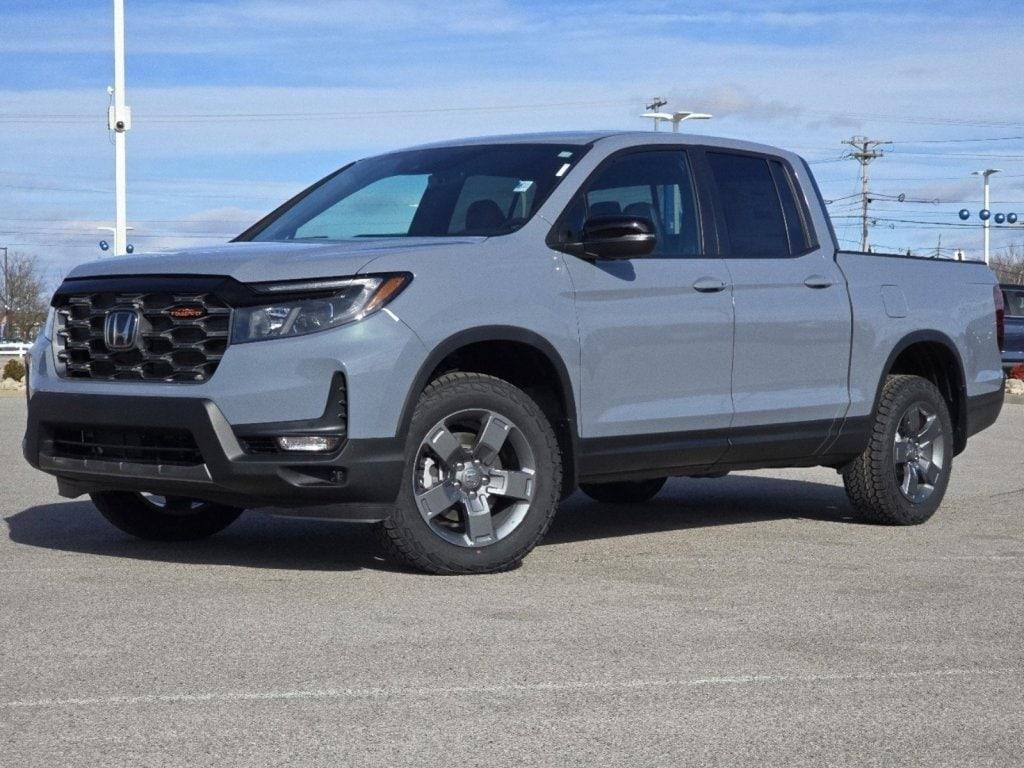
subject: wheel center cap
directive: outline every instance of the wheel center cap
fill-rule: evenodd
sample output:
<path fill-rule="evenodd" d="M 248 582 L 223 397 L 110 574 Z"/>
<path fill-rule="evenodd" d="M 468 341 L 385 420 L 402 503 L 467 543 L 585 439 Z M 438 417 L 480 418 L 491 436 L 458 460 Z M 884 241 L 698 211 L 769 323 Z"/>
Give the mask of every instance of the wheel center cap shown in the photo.
<path fill-rule="evenodd" d="M 480 468 L 474 465 L 468 465 L 460 474 L 460 481 L 463 487 L 468 490 L 474 491 L 480 488 L 483 484 L 484 476 Z"/>

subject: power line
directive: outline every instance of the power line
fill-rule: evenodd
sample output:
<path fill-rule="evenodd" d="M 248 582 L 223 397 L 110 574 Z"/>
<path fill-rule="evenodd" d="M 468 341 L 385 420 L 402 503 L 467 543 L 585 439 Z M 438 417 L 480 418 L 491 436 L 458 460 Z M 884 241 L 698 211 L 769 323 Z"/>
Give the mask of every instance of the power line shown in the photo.
<path fill-rule="evenodd" d="M 935 157 L 939 158 L 956 157 L 980 159 L 1024 159 L 1024 154 L 1005 154 L 983 153 L 963 153 L 941 152 L 927 152 L 900 150 L 893 150 L 893 152 L 901 155 L 925 157 Z"/>
<path fill-rule="evenodd" d="M 368 110 L 337 112 L 308 112 L 188 113 L 146 113 L 137 111 L 136 117 L 141 117 L 145 122 L 154 123 L 184 122 L 218 120 L 227 121 L 239 120 L 247 122 L 257 120 L 261 121 L 331 119 L 358 119 L 376 116 L 393 116 L 398 115 L 517 111 L 521 110 L 578 108 L 627 105 L 633 102 L 622 100 L 604 100 L 600 101 L 573 101 L 494 105 L 490 106 L 473 105 L 441 107 Z M 84 113 L 48 114 L 13 113 L 0 116 L 0 122 L 24 122 L 42 120 L 61 122 L 73 122 L 97 119 L 96 115 Z"/>
<path fill-rule="evenodd" d="M 131 234 L 132 239 L 143 238 L 199 239 L 220 239 L 233 237 L 233 233 L 223 232 L 216 233 L 135 233 Z M 78 230 L 0 230 L 0 235 L 13 236 L 44 236 L 91 237 L 94 233 Z"/>
<path fill-rule="evenodd" d="M 1016 135 L 1018 136 L 1000 137 L 970 138 L 940 139 L 899 140 L 893 143 L 897 145 L 906 144 L 956 143 L 968 143 L 998 141 L 1009 141 L 1024 140 L 1024 135 Z"/>

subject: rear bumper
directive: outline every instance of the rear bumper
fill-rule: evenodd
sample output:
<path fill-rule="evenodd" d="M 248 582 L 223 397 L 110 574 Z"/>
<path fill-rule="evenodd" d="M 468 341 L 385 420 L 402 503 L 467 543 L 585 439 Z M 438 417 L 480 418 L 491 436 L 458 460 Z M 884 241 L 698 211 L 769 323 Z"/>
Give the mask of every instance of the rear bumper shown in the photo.
<path fill-rule="evenodd" d="M 214 403 L 208 399 L 59 393 L 38 390 L 30 396 L 27 428 L 23 444 L 24 455 L 31 465 L 57 477 L 61 493 L 70 497 L 101 490 L 130 490 L 189 497 L 243 507 L 302 507 L 342 504 L 336 513 L 317 515 L 356 520 L 382 519 L 397 497 L 403 465 L 403 444 L 399 438 L 349 439 L 332 456 L 245 453 L 240 439 L 292 432 L 327 432 L 345 427 L 331 424 L 327 412 L 323 418 L 309 421 L 231 426 Z M 186 430 L 193 436 L 203 462 L 188 464 L 164 464 L 119 458 L 66 456 L 54 447 L 54 429 L 71 425 L 78 427 Z"/>

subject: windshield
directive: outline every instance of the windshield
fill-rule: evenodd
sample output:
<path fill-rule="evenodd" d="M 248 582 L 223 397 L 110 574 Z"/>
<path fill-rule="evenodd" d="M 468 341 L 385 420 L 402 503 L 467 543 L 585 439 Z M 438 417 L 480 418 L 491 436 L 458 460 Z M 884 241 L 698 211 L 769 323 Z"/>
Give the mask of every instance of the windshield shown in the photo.
<path fill-rule="evenodd" d="M 587 147 L 550 144 L 507 144 L 462 146 L 406 151 L 375 157 L 353 163 L 312 188 L 289 208 L 240 238 L 256 241 L 329 241 L 368 237 L 489 236 L 508 234 L 525 224 L 576 162 L 586 153 Z"/>

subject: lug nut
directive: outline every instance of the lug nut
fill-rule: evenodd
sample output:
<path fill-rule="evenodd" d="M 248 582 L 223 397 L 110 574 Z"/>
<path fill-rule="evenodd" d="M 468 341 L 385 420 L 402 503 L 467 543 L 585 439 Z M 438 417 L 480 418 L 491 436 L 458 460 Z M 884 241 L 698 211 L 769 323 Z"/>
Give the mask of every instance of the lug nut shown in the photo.
<path fill-rule="evenodd" d="M 464 464 L 460 462 L 456 466 L 457 469 L 460 470 L 464 469 Z"/>

